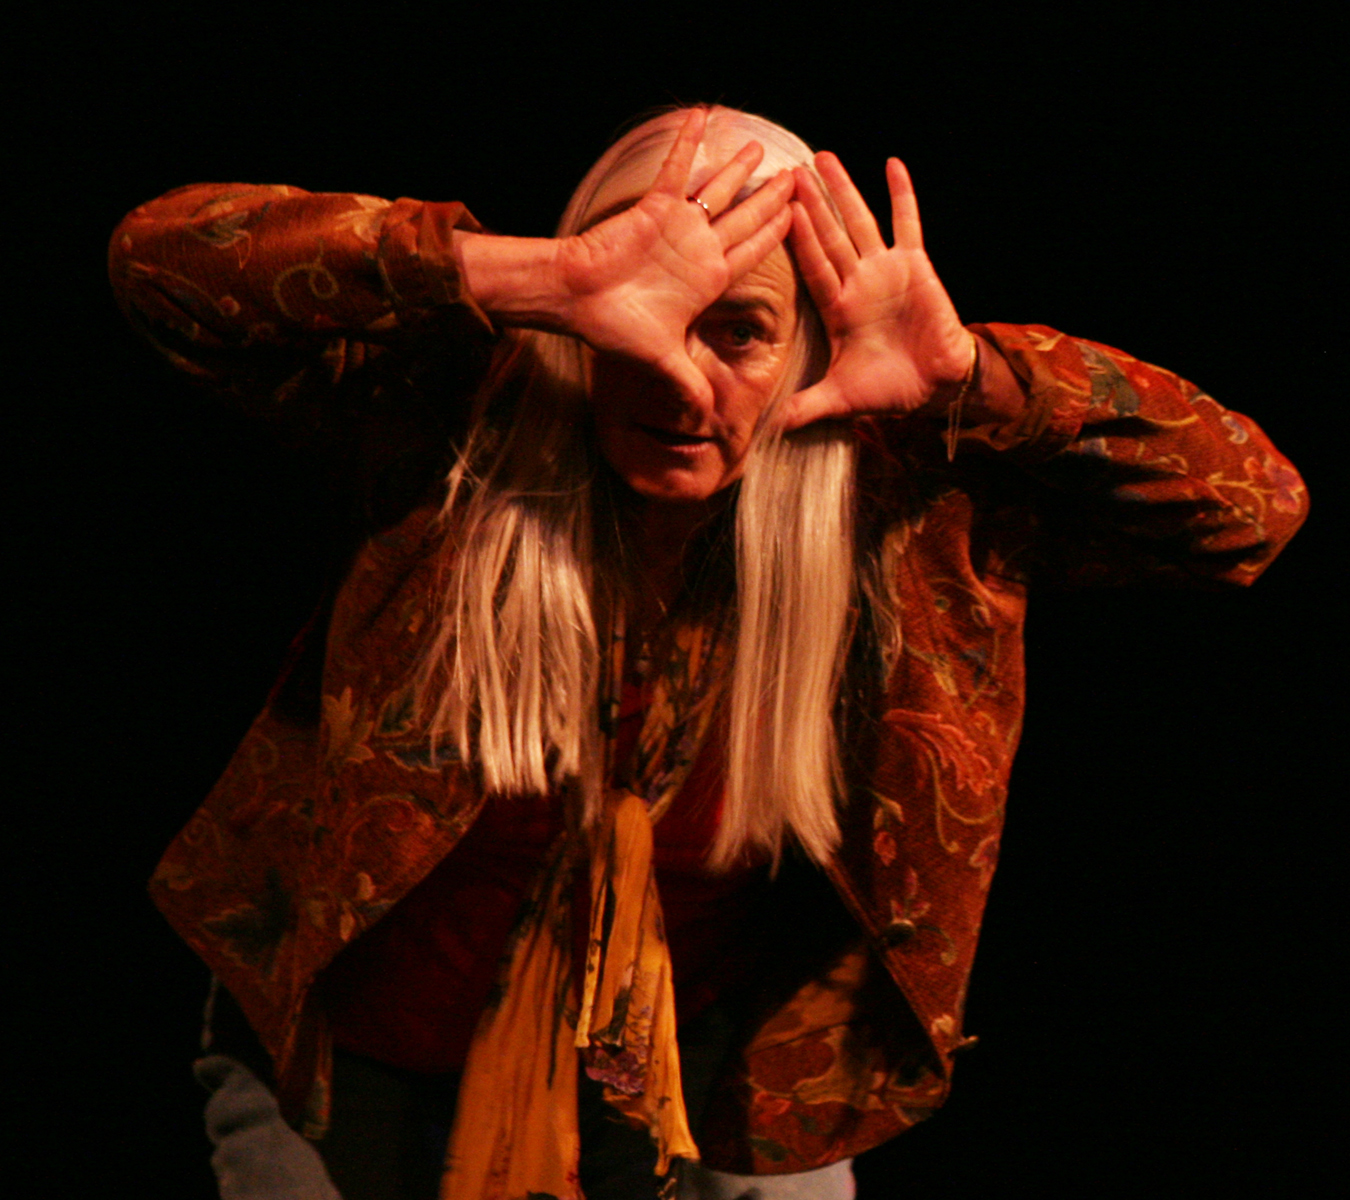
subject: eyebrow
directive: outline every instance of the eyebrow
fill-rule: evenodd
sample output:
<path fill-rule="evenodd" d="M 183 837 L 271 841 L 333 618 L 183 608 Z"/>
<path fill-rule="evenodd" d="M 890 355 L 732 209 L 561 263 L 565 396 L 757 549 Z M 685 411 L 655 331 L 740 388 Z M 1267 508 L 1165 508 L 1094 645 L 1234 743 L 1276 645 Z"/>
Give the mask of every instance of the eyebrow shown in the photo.
<path fill-rule="evenodd" d="M 736 298 L 723 296 L 719 298 L 710 305 L 706 311 L 720 310 L 738 313 L 756 310 L 762 310 L 774 316 L 780 315 L 780 310 L 774 303 L 761 297 L 754 297 Z"/>

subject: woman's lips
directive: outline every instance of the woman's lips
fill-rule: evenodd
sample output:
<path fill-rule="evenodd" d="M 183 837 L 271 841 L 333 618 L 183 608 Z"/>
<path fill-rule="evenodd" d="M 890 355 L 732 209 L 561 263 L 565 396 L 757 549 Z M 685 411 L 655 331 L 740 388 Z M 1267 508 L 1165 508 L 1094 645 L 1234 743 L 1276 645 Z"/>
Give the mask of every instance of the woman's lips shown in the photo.
<path fill-rule="evenodd" d="M 713 438 L 709 436 L 694 435 L 642 424 L 638 424 L 637 428 L 665 446 L 675 449 L 693 449 L 712 443 Z"/>

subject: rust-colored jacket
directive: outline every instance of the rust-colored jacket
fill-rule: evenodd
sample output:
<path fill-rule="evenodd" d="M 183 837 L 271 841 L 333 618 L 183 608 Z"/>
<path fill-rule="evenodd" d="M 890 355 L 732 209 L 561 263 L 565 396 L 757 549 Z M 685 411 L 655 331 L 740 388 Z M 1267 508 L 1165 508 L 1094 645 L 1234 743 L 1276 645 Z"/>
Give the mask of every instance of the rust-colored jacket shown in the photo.
<path fill-rule="evenodd" d="M 862 421 L 860 522 L 870 537 L 892 539 L 904 649 L 888 679 L 849 716 L 850 789 L 842 848 L 827 874 L 866 938 L 760 1013 L 715 1091 L 699 1141 L 708 1165 L 729 1171 L 800 1172 L 857 1153 L 894 1135 L 941 1104 L 961 1031 L 964 995 L 996 854 L 1024 699 L 1022 637 L 1028 582 L 1091 583 L 1157 578 L 1246 585 L 1262 571 L 1306 515 L 1303 483 L 1257 427 L 1176 376 L 1112 349 L 1036 326 L 979 325 L 1026 387 L 1026 411 L 1016 423 L 964 429 L 952 464 L 929 422 Z M 435 496 L 424 491 L 492 350 L 492 327 L 459 288 L 450 230 L 477 227 L 462 206 L 239 185 L 183 188 L 129 214 L 111 241 L 111 279 L 126 313 L 174 363 L 306 440 L 330 445 L 355 483 L 367 531 L 326 623 L 314 626 L 210 797 L 168 850 L 151 883 L 155 903 L 236 997 L 276 1063 L 282 1101 L 301 1124 L 324 1110 L 327 1045 L 323 1014 L 311 984 L 341 949 L 386 913 L 454 847 L 485 802 L 471 775 L 457 764 L 434 765 L 411 723 L 404 684 L 429 612 Z"/>

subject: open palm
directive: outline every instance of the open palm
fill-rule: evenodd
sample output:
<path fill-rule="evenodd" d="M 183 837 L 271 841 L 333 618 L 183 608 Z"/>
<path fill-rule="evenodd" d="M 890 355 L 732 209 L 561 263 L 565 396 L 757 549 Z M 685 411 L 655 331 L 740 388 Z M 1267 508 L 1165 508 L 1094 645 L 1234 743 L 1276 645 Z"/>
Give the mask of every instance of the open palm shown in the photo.
<path fill-rule="evenodd" d="M 786 205 L 793 181 L 786 171 L 736 206 L 728 207 L 762 157 L 762 147 L 750 142 L 701 188 L 700 203 L 690 203 L 686 191 L 707 112 L 696 108 L 683 127 L 651 189 L 633 206 L 558 245 L 556 263 L 563 291 L 568 297 L 567 327 L 596 350 L 645 361 L 673 379 L 684 390 L 704 400 L 711 386 L 689 357 L 685 335 L 695 319 L 735 281 L 759 263 L 785 236 L 792 217 Z"/>
<path fill-rule="evenodd" d="M 932 402 L 945 386 L 960 382 L 971 364 L 972 342 L 924 251 L 917 206 L 908 173 L 898 158 L 889 159 L 886 168 L 891 201 L 894 245 L 887 248 L 875 219 L 835 155 L 822 151 L 815 161 L 840 215 L 832 211 L 812 174 L 800 167 L 796 173 L 797 196 L 793 204 L 792 246 L 802 275 L 821 316 L 831 345 L 831 361 L 824 379 L 792 397 L 785 414 L 786 427 L 797 428 L 819 419 L 874 413 L 908 414 Z"/>

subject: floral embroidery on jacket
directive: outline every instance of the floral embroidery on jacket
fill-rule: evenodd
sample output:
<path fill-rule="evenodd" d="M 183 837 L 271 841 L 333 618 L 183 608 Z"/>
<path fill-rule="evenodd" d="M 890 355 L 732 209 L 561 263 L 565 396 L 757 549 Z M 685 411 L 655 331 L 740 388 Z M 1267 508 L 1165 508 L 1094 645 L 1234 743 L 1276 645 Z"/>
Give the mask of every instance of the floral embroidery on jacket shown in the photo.
<path fill-rule="evenodd" d="M 1258 428 L 1175 375 L 1113 349 L 1038 326 L 974 326 L 1006 360 L 1027 392 L 1026 412 L 1005 426 L 964 428 L 950 465 L 937 426 L 874 420 L 859 423 L 864 473 L 907 492 L 908 500 L 865 490 L 858 520 L 890 548 L 903 644 L 858 749 L 858 777 L 840 816 L 845 840 L 826 873 L 861 931 L 858 942 L 751 1028 L 714 1092 L 700 1147 L 708 1165 L 730 1171 L 799 1172 L 857 1153 L 906 1129 L 942 1103 L 960 1031 L 965 991 L 998 845 L 1023 702 L 1021 639 L 1028 585 L 1043 579 L 1075 585 L 1155 578 L 1249 584 L 1271 560 L 1307 512 L 1303 483 Z M 410 461 L 436 463 L 492 348 L 492 329 L 459 287 L 449 233 L 479 227 L 461 206 L 229 184 L 181 189 L 130 213 L 112 240 L 109 269 L 123 310 L 171 362 L 299 438 L 358 447 L 372 530 L 343 584 L 326 630 L 314 719 L 293 712 L 280 685 L 200 811 L 167 851 L 150 885 L 156 904 L 238 1000 L 276 1062 L 282 1105 L 302 1124 L 327 1105 L 327 1043 L 310 987 L 322 968 L 434 868 L 473 823 L 485 798 L 454 754 L 416 738 L 405 685 L 433 576 L 435 497 L 375 501 Z M 684 762 L 697 750 L 675 738 L 651 751 Z"/>

